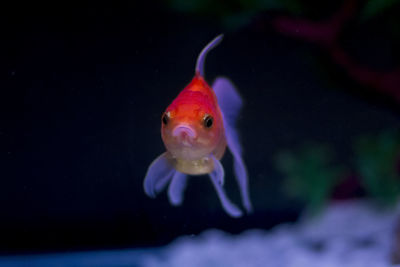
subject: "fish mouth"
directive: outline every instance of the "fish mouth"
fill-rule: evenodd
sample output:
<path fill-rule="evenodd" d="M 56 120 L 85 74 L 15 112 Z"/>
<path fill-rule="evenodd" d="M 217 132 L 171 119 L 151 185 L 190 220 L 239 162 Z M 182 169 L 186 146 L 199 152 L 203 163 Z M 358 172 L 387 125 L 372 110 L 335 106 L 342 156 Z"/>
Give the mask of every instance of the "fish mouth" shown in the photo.
<path fill-rule="evenodd" d="M 172 135 L 178 139 L 180 143 L 181 143 L 185 146 L 189 147 L 193 146 L 194 139 L 197 137 L 196 131 L 191 127 L 188 125 L 179 125 L 175 127 L 172 132 Z"/>

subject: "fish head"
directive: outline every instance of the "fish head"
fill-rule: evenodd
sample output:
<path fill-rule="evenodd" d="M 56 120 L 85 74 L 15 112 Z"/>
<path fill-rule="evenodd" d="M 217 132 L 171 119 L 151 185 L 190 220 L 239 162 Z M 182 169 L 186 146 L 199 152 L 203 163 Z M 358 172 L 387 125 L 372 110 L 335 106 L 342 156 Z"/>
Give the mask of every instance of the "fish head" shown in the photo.
<path fill-rule="evenodd" d="M 179 105 L 170 105 L 163 114 L 161 120 L 162 128 L 161 126 L 162 138 L 166 148 L 175 158 L 189 160 L 196 160 L 211 154 L 216 147 L 223 136 L 223 129 L 222 118 L 220 111 L 207 105 L 196 103 L 182 103 Z"/>

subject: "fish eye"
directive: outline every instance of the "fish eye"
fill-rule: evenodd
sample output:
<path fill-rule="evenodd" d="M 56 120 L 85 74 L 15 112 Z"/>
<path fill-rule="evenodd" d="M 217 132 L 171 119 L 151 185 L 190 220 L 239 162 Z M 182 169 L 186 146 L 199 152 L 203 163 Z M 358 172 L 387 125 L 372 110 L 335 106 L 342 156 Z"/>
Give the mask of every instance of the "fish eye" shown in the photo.
<path fill-rule="evenodd" d="M 162 123 L 165 125 L 167 125 L 170 119 L 170 112 L 165 112 L 162 117 Z"/>
<path fill-rule="evenodd" d="M 211 128 L 213 124 L 213 120 L 214 120 L 212 116 L 207 114 L 207 115 L 204 116 L 203 123 L 206 128 Z"/>

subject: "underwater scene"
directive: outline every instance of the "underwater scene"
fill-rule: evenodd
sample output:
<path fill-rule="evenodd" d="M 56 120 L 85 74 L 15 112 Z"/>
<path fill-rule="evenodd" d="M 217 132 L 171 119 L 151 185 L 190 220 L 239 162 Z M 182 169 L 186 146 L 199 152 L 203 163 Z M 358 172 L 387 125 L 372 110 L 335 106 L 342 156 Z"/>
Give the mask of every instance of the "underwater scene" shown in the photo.
<path fill-rule="evenodd" d="M 237 0 L 227 1 L 195 0 L 167 0 L 100 4 L 11 4 L 3 9 L 0 59 L 0 206 L 0 266 L 49 266 L 228 267 L 245 266 L 313 267 L 400 266 L 400 17 L 400 0 L 303 1 L 299 0 Z"/>

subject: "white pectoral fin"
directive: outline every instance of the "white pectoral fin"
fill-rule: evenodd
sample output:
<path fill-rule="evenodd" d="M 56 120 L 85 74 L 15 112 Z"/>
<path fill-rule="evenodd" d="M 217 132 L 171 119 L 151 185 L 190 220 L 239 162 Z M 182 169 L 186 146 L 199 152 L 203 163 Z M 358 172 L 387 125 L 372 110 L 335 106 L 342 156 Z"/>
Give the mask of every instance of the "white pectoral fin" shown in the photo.
<path fill-rule="evenodd" d="M 236 218 L 242 216 L 242 211 L 234 204 L 230 201 L 226 194 L 224 189 L 223 189 L 221 181 L 223 181 L 224 177 L 224 170 L 219 160 L 218 160 L 214 157 L 213 156 L 214 164 L 214 170 L 209 174 L 212 182 L 217 192 L 217 194 L 220 200 L 224 210 L 232 217 Z"/>
<path fill-rule="evenodd" d="M 167 184 L 175 172 L 175 170 L 168 161 L 166 157 L 166 153 L 163 153 L 152 162 L 149 167 L 146 174 L 143 185 L 145 193 L 150 197 L 155 198 L 157 193 L 164 189 Z"/>
<path fill-rule="evenodd" d="M 187 181 L 187 175 L 182 173 L 178 171 L 175 171 L 168 189 L 168 196 L 169 200 L 172 205 L 177 206 L 181 205 L 183 201 L 183 193 L 186 187 Z"/>
<path fill-rule="evenodd" d="M 234 160 L 234 168 L 235 174 L 239 187 L 243 205 L 248 213 L 252 211 L 252 206 L 249 195 L 248 184 L 248 177 L 246 167 L 242 155 L 242 149 L 239 140 L 239 135 L 234 125 L 241 107 L 242 105 L 242 100 L 233 83 L 228 78 L 220 77 L 215 80 L 212 87 L 214 90 L 223 116 L 227 145 L 233 156 Z"/>

